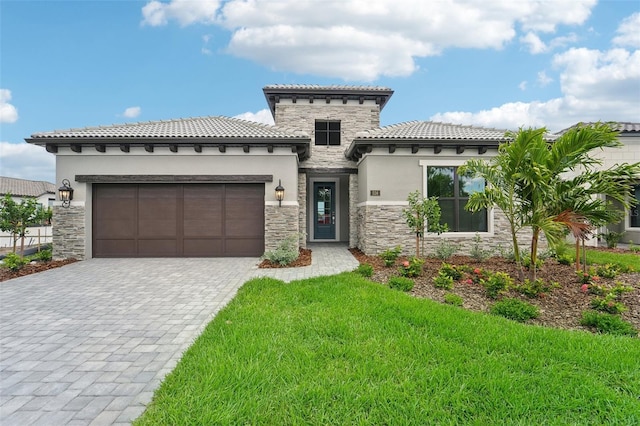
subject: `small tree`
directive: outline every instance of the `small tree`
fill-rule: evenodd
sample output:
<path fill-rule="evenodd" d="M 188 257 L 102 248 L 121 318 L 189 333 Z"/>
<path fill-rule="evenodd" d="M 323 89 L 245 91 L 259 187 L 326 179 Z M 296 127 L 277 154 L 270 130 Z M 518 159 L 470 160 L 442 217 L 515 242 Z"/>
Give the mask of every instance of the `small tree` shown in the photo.
<path fill-rule="evenodd" d="M 13 252 L 16 253 L 16 247 L 17 239 L 21 238 L 21 255 L 24 256 L 24 239 L 27 227 L 41 219 L 43 209 L 39 209 L 35 199 L 31 198 L 24 200 L 19 204 L 14 201 L 10 194 L 6 194 L 4 198 L 0 201 L 0 230 L 7 232 L 11 232 L 13 236 Z"/>
<path fill-rule="evenodd" d="M 440 224 L 441 210 L 436 197 L 426 198 L 422 197 L 419 191 L 417 190 L 409 194 L 408 198 L 409 208 L 403 209 L 402 213 L 409 227 L 416 236 L 416 257 L 420 257 L 420 244 L 424 237 L 424 232 L 435 232 L 439 234 L 448 230 L 447 224 Z"/>

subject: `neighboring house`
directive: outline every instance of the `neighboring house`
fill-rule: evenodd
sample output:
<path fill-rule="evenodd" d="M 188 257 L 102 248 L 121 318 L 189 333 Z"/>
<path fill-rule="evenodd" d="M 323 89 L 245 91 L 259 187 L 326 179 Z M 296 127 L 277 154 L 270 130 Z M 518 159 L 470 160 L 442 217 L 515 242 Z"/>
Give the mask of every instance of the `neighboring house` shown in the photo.
<path fill-rule="evenodd" d="M 5 177 L 0 177 L 0 197 L 3 197 L 7 194 L 11 194 L 12 198 L 18 203 L 27 198 L 34 198 L 41 205 L 45 208 L 52 206 L 55 200 L 55 196 L 57 188 L 54 184 L 43 181 L 36 181 L 13 178 Z"/>
<path fill-rule="evenodd" d="M 225 117 L 204 117 L 36 133 L 26 140 L 56 154 L 57 181 L 68 179 L 75 191 L 69 209 L 54 205 L 55 257 L 236 256 L 259 256 L 275 247 L 289 235 L 297 236 L 301 248 L 309 242 L 342 242 L 373 255 L 400 243 L 406 253 L 412 253 L 415 241 L 401 214 L 410 191 L 438 196 L 451 232 L 427 238 L 430 249 L 444 239 L 460 243 L 463 251 L 469 249 L 477 233 L 485 245 L 510 247 L 505 218 L 497 209 L 471 214 L 463 208 L 469 193 L 483 188 L 484 182 L 459 176 L 456 168 L 470 158 L 496 155 L 498 145 L 506 140 L 502 130 L 428 122 L 410 122 L 379 128 L 380 114 L 394 92 L 386 87 L 356 86 L 272 85 L 262 89 L 276 124 L 271 126 Z M 275 190 L 279 183 L 285 190 L 283 201 L 277 201 Z"/>
<path fill-rule="evenodd" d="M 45 209 L 52 206 L 55 201 L 57 187 L 54 184 L 43 181 L 36 181 L 5 177 L 0 177 L 0 197 L 4 197 L 6 194 L 10 194 L 13 200 L 19 203 L 28 198 L 32 198 Z M 27 230 L 28 237 L 35 238 L 40 234 L 39 243 L 49 242 L 51 238 L 51 229 L 43 226 L 41 227 L 29 227 Z M 7 247 L 13 245 L 13 237 L 8 232 L 0 232 L 0 247 Z M 29 239 L 26 244 L 31 244 Z"/>
<path fill-rule="evenodd" d="M 605 169 L 620 163 L 633 163 L 640 162 L 640 123 L 619 122 L 619 140 L 623 143 L 623 147 L 619 149 L 607 149 L 597 155 L 603 160 L 603 166 Z M 626 211 L 624 220 L 618 224 L 608 226 L 608 231 L 620 232 L 624 232 L 620 242 L 625 243 L 633 242 L 635 244 L 640 244 L 640 181 L 634 187 L 633 193 L 638 204 L 631 209 Z"/>

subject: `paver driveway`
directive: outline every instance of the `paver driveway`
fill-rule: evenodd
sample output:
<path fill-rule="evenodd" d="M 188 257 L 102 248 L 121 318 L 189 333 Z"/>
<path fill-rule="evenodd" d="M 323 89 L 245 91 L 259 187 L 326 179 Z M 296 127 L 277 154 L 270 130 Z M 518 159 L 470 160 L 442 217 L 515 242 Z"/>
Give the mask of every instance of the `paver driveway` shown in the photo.
<path fill-rule="evenodd" d="M 237 288 L 249 278 L 258 260 L 254 258 L 225 259 L 92 259 L 45 272 L 0 283 L 0 422 L 1 426 L 35 424 L 59 425 L 104 424 L 128 423 L 141 413 L 164 376 L 173 369 L 181 355 L 215 313 L 235 295 Z"/>

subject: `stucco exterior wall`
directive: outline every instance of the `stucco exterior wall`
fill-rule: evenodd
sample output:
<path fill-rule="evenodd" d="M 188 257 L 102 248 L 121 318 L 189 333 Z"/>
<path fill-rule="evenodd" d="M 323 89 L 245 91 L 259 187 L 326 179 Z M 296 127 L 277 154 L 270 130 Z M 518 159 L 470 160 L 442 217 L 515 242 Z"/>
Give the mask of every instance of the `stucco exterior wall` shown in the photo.
<path fill-rule="evenodd" d="M 175 153 L 170 152 L 168 147 L 156 147 L 154 153 L 148 153 L 142 148 L 132 148 L 130 153 L 122 153 L 118 147 L 107 147 L 107 152 L 99 153 L 91 148 L 85 148 L 82 153 L 75 153 L 67 148 L 60 148 L 56 158 L 57 182 L 68 178 L 74 190 L 74 197 L 69 210 L 58 205 L 54 212 L 54 217 L 62 212 L 58 222 L 54 221 L 57 236 L 54 234 L 54 249 L 59 257 L 91 258 L 92 249 L 92 184 L 74 181 L 77 175 L 273 175 L 273 182 L 265 182 L 265 246 L 275 248 L 278 241 L 272 239 L 283 236 L 281 223 L 286 224 L 287 232 L 298 233 L 298 156 L 292 153 L 290 148 L 275 148 L 273 153 L 268 153 L 266 148 L 252 148 L 250 154 L 244 153 L 241 148 L 229 147 L 226 153 L 220 153 L 217 148 L 204 147 L 202 153 L 195 153 L 192 148 L 184 148 Z M 271 219 L 267 210 L 271 211 L 271 207 L 279 205 L 275 197 L 275 189 L 280 179 L 285 190 L 285 197 L 282 208 Z M 58 226 L 63 226 L 67 229 L 75 229 L 80 237 L 68 240 L 70 234 Z M 277 226 L 278 231 L 274 232 L 270 226 Z M 291 213 L 295 215 L 295 220 L 290 218 Z M 135 177 L 130 180 L 135 183 Z"/>
<path fill-rule="evenodd" d="M 365 155 L 358 165 L 358 192 L 356 236 L 359 248 L 367 254 L 378 254 L 386 249 L 401 245 L 404 254 L 415 254 L 415 236 L 409 229 L 402 215 L 402 210 L 408 207 L 407 198 L 410 193 L 417 190 L 422 194 L 426 194 L 426 166 L 460 166 L 468 159 L 477 157 L 488 158 L 496 153 L 495 148 L 480 156 L 475 149 L 469 149 L 461 154 L 456 154 L 455 149 L 443 149 L 440 154 L 429 153 L 427 149 L 416 154 L 411 154 L 408 148 L 404 149 L 398 148 L 395 154 L 389 155 L 386 149 L 375 149 L 369 154 Z M 508 250 L 512 245 L 508 222 L 500 210 L 496 209 L 488 211 L 488 231 L 478 233 L 483 244 L 494 249 L 501 247 Z M 476 233 L 470 232 L 449 232 L 439 235 L 429 234 L 425 240 L 425 249 L 427 254 L 433 254 L 436 247 L 444 240 L 457 245 L 459 254 L 468 254 L 473 246 Z M 522 232 L 519 236 L 519 245 L 526 248 L 530 243 L 531 232 Z M 544 240 L 541 244 L 541 251 L 547 247 Z"/>
<path fill-rule="evenodd" d="M 604 168 L 609 168 L 618 164 L 627 163 L 631 164 L 640 162 L 640 135 L 622 134 L 618 138 L 624 145 L 620 148 L 605 148 L 604 150 L 594 152 L 594 156 L 602 160 Z M 630 226 L 630 219 L 628 210 L 622 222 L 608 226 L 608 229 L 615 232 L 625 232 L 620 242 L 625 243 L 633 242 L 635 244 L 640 244 L 640 228 Z M 602 241 L 602 244 L 606 245 L 606 242 Z"/>

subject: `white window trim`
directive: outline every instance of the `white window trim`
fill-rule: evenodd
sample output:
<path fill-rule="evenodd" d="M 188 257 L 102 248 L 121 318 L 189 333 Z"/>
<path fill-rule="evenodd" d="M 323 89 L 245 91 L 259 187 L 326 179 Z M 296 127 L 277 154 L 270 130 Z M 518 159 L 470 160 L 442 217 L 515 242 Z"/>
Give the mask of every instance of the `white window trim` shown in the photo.
<path fill-rule="evenodd" d="M 449 159 L 439 159 L 419 160 L 419 165 L 423 168 L 422 173 L 422 192 L 426 198 L 428 197 L 427 184 L 427 167 L 431 166 L 440 167 L 458 167 L 464 165 L 467 159 L 457 159 L 451 158 Z M 494 236 L 495 232 L 494 223 L 494 208 L 487 208 L 487 231 L 483 232 L 445 232 L 439 235 L 440 238 L 451 238 L 455 237 L 464 238 L 468 238 L 473 237 L 477 234 L 481 236 Z"/>

